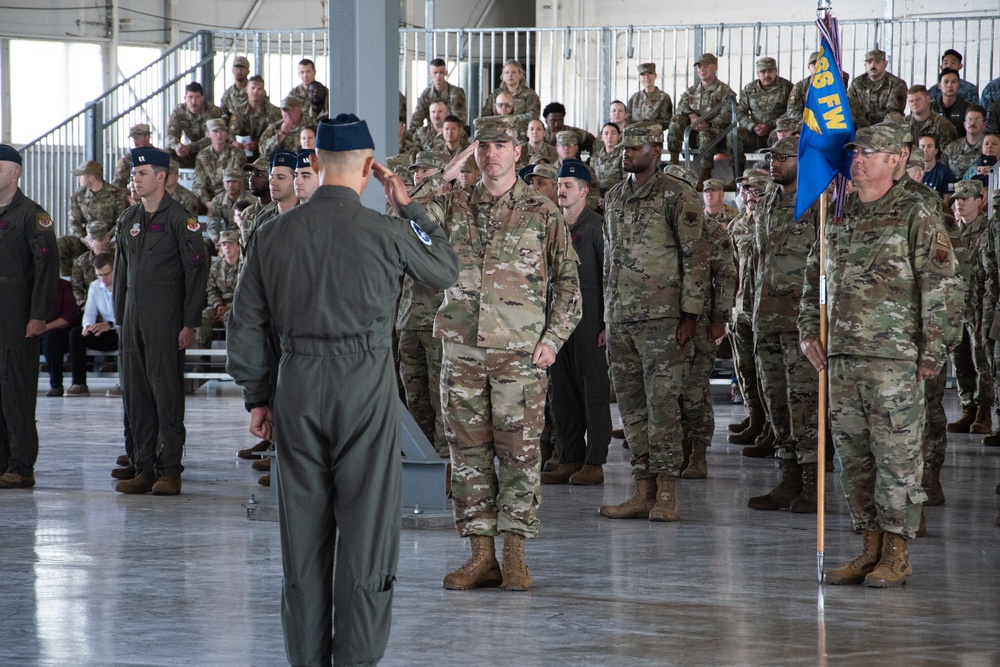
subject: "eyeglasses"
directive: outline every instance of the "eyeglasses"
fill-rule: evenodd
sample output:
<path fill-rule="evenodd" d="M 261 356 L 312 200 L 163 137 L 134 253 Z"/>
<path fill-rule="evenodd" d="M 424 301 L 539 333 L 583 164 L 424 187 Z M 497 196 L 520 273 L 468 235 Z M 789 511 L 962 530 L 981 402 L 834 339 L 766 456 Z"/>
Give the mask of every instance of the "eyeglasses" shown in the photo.
<path fill-rule="evenodd" d="M 778 153 L 766 153 L 765 158 L 766 163 L 777 162 L 781 163 L 784 162 L 788 159 L 794 157 L 798 157 L 795 155 L 784 154 Z"/>
<path fill-rule="evenodd" d="M 109 270 L 103 273 L 99 272 L 95 274 L 99 277 L 105 277 L 111 274 L 113 271 L 109 269 Z"/>

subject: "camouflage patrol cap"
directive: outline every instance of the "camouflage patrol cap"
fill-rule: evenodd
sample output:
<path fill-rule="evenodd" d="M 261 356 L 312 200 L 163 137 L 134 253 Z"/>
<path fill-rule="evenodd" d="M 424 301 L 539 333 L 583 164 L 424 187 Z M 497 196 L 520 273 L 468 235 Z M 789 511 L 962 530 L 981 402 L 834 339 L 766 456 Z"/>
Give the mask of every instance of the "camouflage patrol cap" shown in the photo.
<path fill-rule="evenodd" d="M 281 109 L 301 109 L 302 105 L 301 101 L 296 97 L 292 95 L 287 95 L 283 100 L 281 104 Z"/>
<path fill-rule="evenodd" d="M 780 131 L 792 131 L 797 132 L 801 130 L 801 120 L 789 117 L 778 118 L 775 124 L 775 128 Z"/>
<path fill-rule="evenodd" d="M 638 75 L 648 74 L 656 75 L 656 70 L 655 63 L 643 63 L 638 65 Z"/>
<path fill-rule="evenodd" d="M 557 133 L 556 137 L 557 145 L 578 145 L 579 141 L 577 134 L 574 131 L 564 130 Z"/>
<path fill-rule="evenodd" d="M 250 65 L 249 60 L 244 56 L 238 56 L 234 58 L 233 67 L 241 67 L 249 69 Z"/>
<path fill-rule="evenodd" d="M 704 181 L 702 188 L 702 192 L 720 192 L 724 190 L 724 185 L 722 179 L 711 178 Z"/>
<path fill-rule="evenodd" d="M 755 68 L 757 72 L 772 70 L 776 70 L 777 68 L 776 62 L 774 58 L 770 57 L 760 57 L 756 62 L 756 66 Z"/>
<path fill-rule="evenodd" d="M 919 167 L 923 168 L 925 161 L 925 157 L 923 149 L 916 147 L 911 148 L 911 149 L 907 164 L 907 168 L 920 166 Z"/>
<path fill-rule="evenodd" d="M 619 146 L 624 147 L 633 147 L 642 146 L 649 143 L 663 143 L 664 139 L 662 126 L 658 123 L 646 121 L 633 123 L 625 127 L 622 140 Z"/>
<path fill-rule="evenodd" d="M 529 161 L 529 165 L 544 164 L 552 164 L 551 160 L 550 160 L 541 154 L 535 154 L 530 157 Z"/>
<path fill-rule="evenodd" d="M 763 154 L 773 153 L 793 156 L 797 156 L 799 140 L 799 136 L 793 135 L 781 139 L 772 146 L 768 148 L 761 149 L 760 152 Z"/>
<path fill-rule="evenodd" d="M 470 173 L 479 169 L 474 157 L 470 157 L 463 163 L 459 169 L 460 172 L 465 173 Z"/>
<path fill-rule="evenodd" d="M 741 176 L 735 179 L 735 183 L 746 183 L 751 177 L 755 176 L 768 177 L 768 173 L 760 169 L 754 168 L 746 168 Z"/>
<path fill-rule="evenodd" d="M 974 198 L 981 196 L 984 188 L 981 180 L 962 180 L 954 183 L 954 189 L 953 198 L 960 199 Z"/>
<path fill-rule="evenodd" d="M 110 229 L 110 225 L 106 222 L 97 220 L 93 220 L 86 225 L 87 235 L 82 239 L 86 242 L 96 240 L 101 241 L 105 240 L 109 237 Z"/>
<path fill-rule="evenodd" d="M 134 125 L 130 129 L 129 136 L 134 137 L 140 135 L 151 135 L 150 126 L 147 124 L 142 123 Z"/>
<path fill-rule="evenodd" d="M 219 233 L 218 240 L 219 244 L 225 243 L 229 243 L 238 244 L 240 239 L 240 234 L 236 231 L 230 230 L 226 230 Z"/>
<path fill-rule="evenodd" d="M 172 159 L 169 161 L 169 165 L 168 169 L 170 174 L 179 174 L 180 166 L 178 161 Z"/>
<path fill-rule="evenodd" d="M 247 163 L 242 167 L 242 171 L 245 172 L 257 171 L 267 173 L 269 166 L 268 160 L 265 156 L 261 156 L 252 163 Z"/>
<path fill-rule="evenodd" d="M 809 57 L 808 64 L 813 65 L 817 62 L 820 54 L 819 51 L 815 51 L 811 53 Z"/>
<path fill-rule="evenodd" d="M 206 124 L 206 129 L 209 131 L 216 131 L 227 130 L 227 127 L 225 121 L 221 119 L 210 119 Z"/>
<path fill-rule="evenodd" d="M 243 181 L 243 176 L 242 169 L 238 168 L 231 167 L 223 170 L 223 182 L 236 181 Z"/>
<path fill-rule="evenodd" d="M 858 149 L 897 154 L 901 153 L 903 140 L 903 132 L 899 129 L 887 124 L 878 124 L 869 127 L 857 129 L 855 140 L 845 145 L 845 149 L 850 150 Z"/>
<path fill-rule="evenodd" d="M 704 53 L 694 62 L 695 66 L 702 65 L 707 65 L 712 64 L 717 65 L 718 61 L 717 57 L 711 53 Z"/>
<path fill-rule="evenodd" d="M 745 187 L 763 192 L 767 190 L 769 186 L 773 183 L 769 177 L 755 175 L 750 177 Z"/>
<path fill-rule="evenodd" d="M 83 163 L 76 169 L 73 172 L 73 176 L 92 175 L 103 179 L 103 166 L 97 161 L 90 160 Z"/>
<path fill-rule="evenodd" d="M 865 62 L 878 61 L 886 61 L 886 55 L 885 51 L 878 49 L 873 49 L 866 52 L 864 59 Z"/>
<path fill-rule="evenodd" d="M 554 165 L 548 164 L 535 164 L 532 173 L 528 174 L 525 181 L 530 184 L 535 177 L 547 178 L 555 181 L 558 177 L 558 173 Z"/>
<path fill-rule="evenodd" d="M 698 178 L 692 171 L 679 165 L 671 165 L 666 166 L 663 171 L 672 176 L 688 183 L 693 187 L 697 187 Z"/>
<path fill-rule="evenodd" d="M 518 138 L 517 120 L 512 116 L 505 115 L 503 116 L 486 116 L 478 118 L 474 121 L 474 132 L 473 141 L 492 142 L 517 142 Z"/>
<path fill-rule="evenodd" d="M 419 151 L 416 156 L 413 163 L 408 168 L 409 171 L 414 171 L 418 168 L 444 170 L 450 160 L 443 154 L 433 151 Z"/>

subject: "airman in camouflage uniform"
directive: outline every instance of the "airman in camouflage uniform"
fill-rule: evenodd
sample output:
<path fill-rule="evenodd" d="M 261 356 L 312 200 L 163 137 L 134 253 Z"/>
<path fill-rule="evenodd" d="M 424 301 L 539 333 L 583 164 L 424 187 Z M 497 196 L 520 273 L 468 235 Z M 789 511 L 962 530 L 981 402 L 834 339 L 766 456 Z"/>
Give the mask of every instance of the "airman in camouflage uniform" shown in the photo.
<path fill-rule="evenodd" d="M 248 76 L 249 70 L 249 60 L 244 56 L 235 56 L 231 70 L 234 77 L 234 83 L 225 90 L 220 101 L 220 109 L 224 120 L 228 123 L 237 108 L 245 104 L 247 99 Z"/>
<path fill-rule="evenodd" d="M 466 94 L 462 88 L 451 84 L 446 80 L 447 74 L 447 65 L 443 59 L 434 59 L 430 61 L 428 69 L 431 82 L 418 98 L 416 107 L 410 118 L 410 129 L 414 132 L 424 125 L 425 120 L 429 118 L 429 112 L 430 104 L 436 101 L 442 101 L 448 106 L 450 113 L 458 117 L 463 124 L 467 123 Z"/>
<path fill-rule="evenodd" d="M 753 215 L 755 209 L 768 187 L 773 184 L 766 172 L 748 168 L 737 181 L 744 207 L 741 213 L 728 226 L 737 269 L 737 284 L 730 330 L 737 374 L 742 394 L 749 413 L 744 421 L 728 425 L 732 433 L 727 437 L 730 443 L 742 445 L 753 444 L 764 431 L 766 426 L 768 441 L 773 443 L 772 430 L 766 423 L 763 402 L 754 354 L 754 337 L 752 319 L 755 285 L 753 279 L 753 248 L 756 231 Z"/>
<path fill-rule="evenodd" d="M 297 98 L 290 95 L 284 99 L 281 106 L 282 118 L 270 124 L 261 135 L 258 147 L 260 154 L 270 159 L 278 150 L 286 150 L 293 153 L 297 153 L 301 150 L 300 133 L 303 126 L 303 109 L 301 101 Z M 287 125 L 285 121 L 286 113 L 288 117 Z"/>
<path fill-rule="evenodd" d="M 127 191 L 129 182 L 131 175 L 131 151 L 127 151 L 119 159 L 116 164 L 112 184 L 119 188 Z M 129 135 L 135 147 L 144 147 L 151 146 L 150 137 L 151 133 L 149 124 L 140 123 L 131 127 Z"/>
<path fill-rule="evenodd" d="M 863 552 L 849 564 L 826 573 L 826 583 L 889 587 L 902 585 L 911 573 L 906 539 L 914 537 L 920 521 L 920 504 L 927 498 L 921 486 L 922 451 L 925 411 L 923 380 L 935 378 L 945 363 L 948 347 L 956 338 L 954 314 L 962 308 L 963 294 L 954 288 L 960 283 L 956 257 L 939 211 L 892 180 L 902 152 L 902 134 L 885 126 L 860 129 L 846 149 L 856 151 L 850 171 L 858 192 L 849 196 L 842 220 L 828 224 L 824 238 L 826 289 L 830 326 L 827 348 L 818 339 L 819 319 L 818 248 L 810 255 L 799 318 L 801 348 L 818 371 L 829 364 L 830 426 L 843 467 L 841 479 L 855 529 L 863 532 Z"/>
<path fill-rule="evenodd" d="M 500 94 L 505 92 L 511 95 L 513 99 L 514 107 L 511 113 L 518 121 L 518 135 L 523 134 L 530 120 L 539 118 L 541 110 L 540 100 L 536 92 L 527 86 L 524 79 L 524 71 L 516 60 L 508 60 L 502 71 L 503 83 L 488 96 L 481 110 L 481 116 L 492 116 L 495 112 L 496 97 Z"/>
<path fill-rule="evenodd" d="M 765 152 L 770 168 L 771 179 L 779 186 L 768 192 L 755 209 L 754 282 L 756 289 L 753 313 L 756 359 L 767 415 L 775 434 L 775 446 L 781 459 L 781 482 L 767 494 L 751 498 L 747 504 L 751 509 L 766 510 L 790 509 L 794 512 L 809 513 L 816 511 L 818 377 L 810 362 L 800 353 L 797 319 L 807 258 L 816 242 L 819 222 L 818 207 L 812 207 L 798 220 L 794 219 L 796 193 L 798 137 L 787 137 Z"/>
<path fill-rule="evenodd" d="M 663 127 L 668 127 L 673 114 L 673 103 L 669 95 L 655 86 L 656 74 L 655 63 L 643 63 L 638 66 L 638 73 L 643 89 L 630 96 L 627 107 L 627 114 L 633 122 L 648 121 L 659 123 Z"/>
<path fill-rule="evenodd" d="M 207 234 L 214 243 L 222 231 L 240 231 L 233 217 L 233 211 L 237 203 L 243 201 L 252 204 L 254 199 L 243 187 L 244 180 L 242 169 L 230 168 L 224 172 L 223 184 L 224 189 L 212 199 L 212 211 L 207 227 Z"/>
<path fill-rule="evenodd" d="M 93 263 L 97 255 L 103 252 L 115 253 L 115 245 L 111 238 L 110 233 L 113 228 L 113 223 L 95 220 L 87 223 L 87 234 L 82 241 L 89 248 L 88 252 L 81 255 L 74 260 L 71 274 L 71 282 L 75 300 L 81 309 L 85 306 L 90 284 L 97 279 L 96 272 Z"/>
<path fill-rule="evenodd" d="M 897 111 L 901 113 L 905 111 L 908 85 L 905 81 L 886 71 L 886 53 L 876 48 L 867 52 L 865 56 L 866 73 L 856 76 L 848 88 L 848 97 L 857 100 L 860 104 L 863 120 L 872 125 L 880 123 L 890 111 Z"/>
<path fill-rule="evenodd" d="M 808 72 L 807 76 L 794 84 L 791 89 L 788 96 L 785 115 L 788 117 L 800 119 L 802 118 L 812 75 L 819 56 L 819 51 L 815 51 L 810 54 L 808 62 Z"/>
<path fill-rule="evenodd" d="M 706 52 L 695 63 L 699 82 L 687 89 L 681 96 L 676 111 L 671 120 L 667 137 L 668 149 L 671 155 L 671 161 L 676 164 L 683 149 L 684 132 L 694 119 L 702 115 L 728 95 L 736 96 L 735 92 L 726 84 L 717 79 L 718 61 L 715 55 Z M 720 111 L 694 128 L 691 135 L 692 141 L 696 141 L 699 151 L 705 148 L 732 120 L 731 106 L 724 105 Z M 716 152 L 720 150 L 717 145 Z"/>
<path fill-rule="evenodd" d="M 702 186 L 702 196 L 704 207 L 705 218 L 706 222 L 713 221 L 722 225 L 724 229 L 728 228 L 729 223 L 739 215 L 739 210 L 734 207 L 724 203 L 722 200 L 724 189 L 724 183 L 719 179 L 712 178 L 705 180 Z M 719 210 L 713 211 L 710 210 L 709 199 L 714 199 L 718 197 Z M 711 196 L 705 193 L 716 193 Z"/>
<path fill-rule="evenodd" d="M 441 341 L 433 336 L 434 318 L 444 298 L 444 292 L 416 282 L 407 275 L 403 281 L 396 321 L 396 328 L 399 338 L 399 372 L 406 398 L 407 407 L 424 434 L 441 457 L 449 457 L 448 443 L 445 437 L 440 398 L 442 347 Z M 442 155 L 428 151 L 421 151 L 409 167 L 415 183 L 409 194 L 411 200 L 422 205 L 432 198 L 443 183 L 436 175 L 447 166 L 448 160 Z"/>
<path fill-rule="evenodd" d="M 938 147 L 946 146 L 957 138 L 957 133 L 953 124 L 944 117 L 934 112 L 930 106 L 930 97 L 926 87 L 919 85 L 915 85 L 908 90 L 907 101 L 910 113 L 905 119 L 914 138 L 927 134 L 933 136 Z M 918 116 L 924 119 L 919 121 Z"/>
<path fill-rule="evenodd" d="M 221 118 L 221 110 L 203 96 L 201 84 L 193 83 L 187 86 L 185 102 L 177 105 L 170 115 L 167 130 L 167 146 L 172 158 L 177 160 L 181 167 L 190 168 L 194 167 L 197 154 L 211 143 L 207 133 L 207 124 L 210 119 Z M 180 155 L 177 151 L 180 146 L 185 146 L 185 155 Z"/>
<path fill-rule="evenodd" d="M 756 61 L 756 80 L 745 86 L 740 95 L 737 114 L 739 124 L 738 137 L 740 153 L 753 152 L 766 147 L 769 136 L 774 129 L 777 119 L 785 113 L 792 86 L 791 82 L 777 75 L 777 66 L 774 58 L 764 57 Z M 731 156 L 737 151 L 730 135 L 727 139 L 727 145 Z"/>
<path fill-rule="evenodd" d="M 518 169 L 541 160 L 552 165 L 559 161 L 559 157 L 555 147 L 547 142 L 547 131 L 543 122 L 537 119 L 532 119 L 527 123 L 526 128 L 527 141 L 521 145 L 521 154 L 516 165 Z"/>
<path fill-rule="evenodd" d="M 232 263 L 224 256 L 216 260 L 209 271 L 206 288 L 207 306 L 202 312 L 202 323 L 198 333 L 198 345 L 202 348 L 211 348 L 212 332 L 217 322 L 228 324 L 229 310 L 233 300 L 239 276 L 241 264 L 239 250 L 237 249 Z M 233 243 L 239 248 L 240 237 L 237 231 L 226 230 L 219 233 L 218 245 Z M 217 319 L 221 312 L 221 320 Z"/>
<path fill-rule="evenodd" d="M 191 214 L 197 216 L 202 212 L 203 207 L 199 199 L 187 188 L 179 184 L 179 163 L 175 160 L 170 160 L 170 164 L 165 188 L 172 198 L 179 203 Z"/>
<path fill-rule="evenodd" d="M 707 476 L 706 452 L 714 435 L 715 419 L 710 383 L 710 376 L 714 369 L 720 339 L 725 335 L 726 325 L 732 314 L 737 277 L 732 244 L 725 221 L 705 216 L 705 234 L 711 250 L 709 279 L 710 283 L 704 306 L 693 341 L 694 351 L 690 358 L 686 373 L 685 390 L 682 396 L 683 449 L 686 463 L 680 476 L 686 479 L 701 479 Z M 703 187 L 718 187 L 721 192 L 722 183 L 716 179 L 709 179 Z"/>
<path fill-rule="evenodd" d="M 678 521 L 675 483 L 683 464 L 683 435 L 680 401 L 685 389 L 685 375 L 694 346 L 689 344 L 696 333 L 697 322 L 704 310 L 709 287 L 710 249 L 704 234 L 703 210 L 692 188 L 659 170 L 663 133 L 660 124 L 639 122 L 625 128 L 623 167 L 630 175 L 605 195 L 605 316 L 610 367 L 637 486 L 633 497 L 619 505 L 602 505 L 600 514 L 615 519 L 639 518 L 660 521 Z"/>
<path fill-rule="evenodd" d="M 616 123 L 609 122 L 602 128 L 601 141 L 595 143 L 595 149 L 590 158 L 590 168 L 595 178 L 595 183 L 602 195 L 624 179 L 625 175 L 622 167 L 622 149 L 619 145 L 621 133 Z"/>
<path fill-rule="evenodd" d="M 254 154 L 250 157 L 260 156 L 260 149 L 259 142 L 265 130 L 273 123 L 281 123 L 281 111 L 267 99 L 263 78 L 256 74 L 249 79 L 246 98 L 231 110 L 228 127 L 230 138 L 234 140 L 238 136 L 250 137 L 251 143 L 245 146 Z"/>
<path fill-rule="evenodd" d="M 985 134 L 985 126 L 986 114 L 984 109 L 977 105 L 972 105 L 965 111 L 965 120 L 966 134 L 948 144 L 944 147 L 943 154 L 947 160 L 948 165 L 957 177 L 961 178 L 970 167 L 975 164 L 982 152 L 983 141 Z"/>
<path fill-rule="evenodd" d="M 87 233 L 86 224 L 95 220 L 114 223 L 128 206 L 127 193 L 103 180 L 103 169 L 99 162 L 88 161 L 73 172 L 80 182 L 80 187 L 73 194 L 70 200 L 69 223 L 71 234 L 81 238 Z"/>
<path fill-rule="evenodd" d="M 221 119 L 213 119 L 207 122 L 208 133 L 216 132 L 218 145 L 213 144 L 201 150 L 196 158 L 194 188 L 193 192 L 206 206 L 218 194 L 222 191 L 223 173 L 228 170 L 241 170 L 246 163 L 246 158 L 243 150 L 236 148 L 227 142 L 228 134 L 225 122 Z"/>
<path fill-rule="evenodd" d="M 563 219 L 555 204 L 537 195 L 518 179 L 514 167 L 517 157 L 517 120 L 509 116 L 488 116 L 475 120 L 476 158 L 484 175 L 477 184 L 431 200 L 426 206 L 430 219 L 440 221 L 460 259 L 459 281 L 447 291 L 434 323 L 434 334 L 443 344 L 441 396 L 445 427 L 452 460 L 452 491 L 458 533 L 472 539 L 473 555 L 468 562 L 445 578 L 445 587 L 459 589 L 501 585 L 510 590 L 526 590 L 532 582 L 523 558 L 524 537 L 535 537 L 539 529 L 539 436 L 543 425 L 548 366 L 580 320 L 582 307 L 576 267 L 577 260 Z M 505 533 L 502 582 L 493 550 L 493 537 L 499 532 Z M 494 458 L 500 461 L 499 480 L 494 470 Z"/>

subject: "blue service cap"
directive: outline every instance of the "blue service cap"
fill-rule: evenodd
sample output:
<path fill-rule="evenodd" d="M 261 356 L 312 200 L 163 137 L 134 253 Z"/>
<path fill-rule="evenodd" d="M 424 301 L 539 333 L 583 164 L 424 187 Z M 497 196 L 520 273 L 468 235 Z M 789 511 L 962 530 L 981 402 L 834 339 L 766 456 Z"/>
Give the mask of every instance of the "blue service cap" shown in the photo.
<path fill-rule="evenodd" d="M 146 165 L 155 166 L 161 166 L 169 169 L 170 163 L 170 155 L 166 152 L 157 148 L 151 147 L 132 148 L 131 155 L 131 160 L 132 168 Z"/>
<path fill-rule="evenodd" d="M 341 152 L 368 149 L 375 149 L 374 143 L 365 121 L 359 119 L 355 114 L 340 114 L 333 119 L 321 121 L 318 126 L 316 140 L 316 149 L 334 152 Z"/>
<path fill-rule="evenodd" d="M 6 144 L 0 144 L 0 161 L 4 161 L 13 162 L 19 165 L 22 165 L 22 158 L 19 152 L 11 146 Z"/>
<path fill-rule="evenodd" d="M 587 182 L 591 182 L 591 175 L 589 169 L 582 161 L 576 160 L 565 160 L 559 170 L 558 177 L 573 177 L 583 180 Z"/>
<path fill-rule="evenodd" d="M 312 156 L 315 155 L 315 150 L 311 149 L 308 149 L 297 152 L 296 169 L 310 168 L 311 166 Z"/>
<path fill-rule="evenodd" d="M 276 167 L 287 167 L 293 170 L 296 168 L 297 160 L 297 155 L 290 151 L 282 149 L 275 152 L 271 158 L 270 167 L 272 170 Z"/>
<path fill-rule="evenodd" d="M 534 171 L 535 166 L 534 164 L 530 164 L 519 170 L 518 175 L 521 180 L 527 182 Z"/>

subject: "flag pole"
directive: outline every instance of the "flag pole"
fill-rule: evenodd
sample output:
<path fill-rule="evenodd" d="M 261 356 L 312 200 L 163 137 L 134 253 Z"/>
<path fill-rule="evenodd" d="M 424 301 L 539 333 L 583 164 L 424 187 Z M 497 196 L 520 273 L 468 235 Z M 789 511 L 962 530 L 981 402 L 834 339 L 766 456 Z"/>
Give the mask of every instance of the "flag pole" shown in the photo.
<path fill-rule="evenodd" d="M 817 571 L 818 583 L 823 584 L 825 537 L 825 492 L 827 413 L 827 369 L 819 371 L 818 404 L 817 476 Z M 828 190 L 824 190 L 820 199 L 819 258 L 819 291 L 820 295 L 819 314 L 819 338 L 825 355 L 827 348 L 827 318 L 825 262 L 825 232 L 828 208 Z"/>

